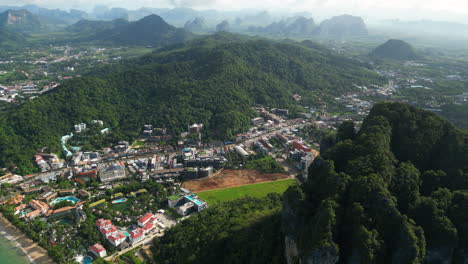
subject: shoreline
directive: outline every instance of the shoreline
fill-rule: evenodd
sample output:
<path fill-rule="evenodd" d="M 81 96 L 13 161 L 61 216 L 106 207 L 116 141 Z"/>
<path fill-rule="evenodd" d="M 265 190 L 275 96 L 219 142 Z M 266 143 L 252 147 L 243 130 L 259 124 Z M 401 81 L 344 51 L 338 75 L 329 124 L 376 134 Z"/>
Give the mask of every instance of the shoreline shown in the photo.
<path fill-rule="evenodd" d="M 0 213 L 0 227 L 1 235 L 10 241 L 16 244 L 17 247 L 22 251 L 31 263 L 44 264 L 56 264 L 48 255 L 47 251 L 29 238 L 20 230 L 12 224 Z"/>

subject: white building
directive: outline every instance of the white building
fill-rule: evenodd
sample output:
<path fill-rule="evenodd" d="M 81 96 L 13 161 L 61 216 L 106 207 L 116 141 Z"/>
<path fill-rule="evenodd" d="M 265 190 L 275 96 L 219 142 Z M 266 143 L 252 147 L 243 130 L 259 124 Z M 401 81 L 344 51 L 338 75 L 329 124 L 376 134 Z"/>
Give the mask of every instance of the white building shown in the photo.
<path fill-rule="evenodd" d="M 124 166 L 117 163 L 110 166 L 104 169 L 99 172 L 99 175 L 101 182 L 108 182 L 124 178 L 126 177 L 125 167 Z"/>
<path fill-rule="evenodd" d="M 95 245 L 91 246 L 89 250 L 90 250 L 91 254 L 92 252 L 96 257 L 100 257 L 102 258 L 108 255 L 105 248 L 100 244 L 96 243 Z"/>
<path fill-rule="evenodd" d="M 143 240 L 145 236 L 145 233 L 143 229 L 142 228 L 138 228 L 130 232 L 129 233 L 130 236 L 129 237 L 131 244 L 134 245 Z"/>
<path fill-rule="evenodd" d="M 80 133 L 85 130 L 86 130 L 86 123 L 80 123 L 82 124 L 78 124 L 74 126 L 74 128 L 75 132 Z"/>

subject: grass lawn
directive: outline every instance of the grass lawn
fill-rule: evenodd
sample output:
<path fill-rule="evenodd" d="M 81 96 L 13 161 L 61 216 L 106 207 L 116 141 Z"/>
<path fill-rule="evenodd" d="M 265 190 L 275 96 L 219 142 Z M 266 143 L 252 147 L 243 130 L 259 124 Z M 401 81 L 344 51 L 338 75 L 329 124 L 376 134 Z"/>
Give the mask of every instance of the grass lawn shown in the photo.
<path fill-rule="evenodd" d="M 284 193 L 289 186 L 296 184 L 295 180 L 289 179 L 291 180 L 282 180 L 270 182 L 254 184 L 236 187 L 214 190 L 207 191 L 196 193 L 199 197 L 208 203 L 208 205 L 212 205 L 217 203 L 229 201 L 241 198 L 247 196 L 254 197 L 258 198 L 263 197 L 270 193 Z"/>
<path fill-rule="evenodd" d="M 141 146 L 145 145 L 145 143 L 147 142 L 138 140 L 134 142 L 131 146 L 131 148 L 137 149 L 143 147 Z"/>

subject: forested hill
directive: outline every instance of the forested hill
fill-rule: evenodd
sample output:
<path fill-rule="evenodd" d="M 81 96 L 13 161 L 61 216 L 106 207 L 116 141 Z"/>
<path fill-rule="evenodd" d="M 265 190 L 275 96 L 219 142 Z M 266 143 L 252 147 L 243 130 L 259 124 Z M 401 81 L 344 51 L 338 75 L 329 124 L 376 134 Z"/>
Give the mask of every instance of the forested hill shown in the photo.
<path fill-rule="evenodd" d="M 377 47 L 372 51 L 371 56 L 379 58 L 383 58 L 397 60 L 413 60 L 422 59 L 422 57 L 418 55 L 412 46 L 408 43 L 402 40 L 390 39 L 385 43 Z"/>
<path fill-rule="evenodd" d="M 309 170 L 308 180 L 303 188 L 290 189 L 286 194 L 283 209 L 283 222 L 286 239 L 287 258 L 291 263 L 300 259 L 304 262 L 312 259 L 318 263 L 352 262 L 363 263 L 461 263 L 467 259 L 468 235 L 468 136 L 440 116 L 398 103 L 381 103 L 374 107 L 356 136 L 353 132 L 352 125 L 348 123 L 342 126 L 339 133 L 341 141 L 316 160 Z"/>
<path fill-rule="evenodd" d="M 0 115 L 0 166 L 20 165 L 20 172 L 26 172 L 32 168 L 32 156 L 37 149 L 47 146 L 51 152 L 60 152 L 59 137 L 71 132 L 74 124 L 99 119 L 109 126 L 115 139 L 130 139 L 138 135 L 143 124 L 150 123 L 156 126 L 166 127 L 175 135 L 184 130 L 189 123 L 200 122 L 205 124 L 209 137 L 225 139 L 249 128 L 254 113 L 251 106 L 259 105 L 294 108 L 293 94 L 298 93 L 311 102 L 317 102 L 317 96 L 336 95 L 355 88 L 354 84 L 360 85 L 383 82 L 381 78 L 357 62 L 334 55 L 330 51 L 296 44 L 286 44 L 263 40 L 250 40 L 230 35 L 222 34 L 161 50 L 138 59 L 109 68 L 97 70 L 92 75 L 68 81 L 56 89 Z"/>

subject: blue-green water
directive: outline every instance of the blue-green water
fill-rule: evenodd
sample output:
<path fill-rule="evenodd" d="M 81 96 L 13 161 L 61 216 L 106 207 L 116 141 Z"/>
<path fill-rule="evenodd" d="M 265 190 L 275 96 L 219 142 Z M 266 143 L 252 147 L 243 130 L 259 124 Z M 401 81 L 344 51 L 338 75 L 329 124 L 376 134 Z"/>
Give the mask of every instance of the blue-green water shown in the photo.
<path fill-rule="evenodd" d="M 113 204 L 117 204 L 122 203 L 127 201 L 127 199 L 126 198 L 122 198 L 117 200 L 112 201 Z"/>
<path fill-rule="evenodd" d="M 49 204 L 53 205 L 59 203 L 62 201 L 69 201 L 75 204 L 78 202 L 82 201 L 74 196 L 68 196 L 66 197 L 61 197 L 54 200 Z"/>
<path fill-rule="evenodd" d="M 30 263 L 30 262 L 27 256 L 23 256 L 21 249 L 17 248 L 16 246 L 16 242 L 12 242 L 7 239 L 3 234 L 4 233 L 0 234 L 0 263 L 22 264 L 26 264 Z M 21 253 L 22 255 L 18 254 Z"/>

